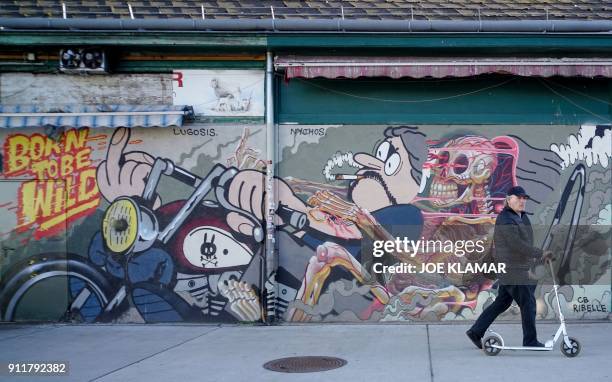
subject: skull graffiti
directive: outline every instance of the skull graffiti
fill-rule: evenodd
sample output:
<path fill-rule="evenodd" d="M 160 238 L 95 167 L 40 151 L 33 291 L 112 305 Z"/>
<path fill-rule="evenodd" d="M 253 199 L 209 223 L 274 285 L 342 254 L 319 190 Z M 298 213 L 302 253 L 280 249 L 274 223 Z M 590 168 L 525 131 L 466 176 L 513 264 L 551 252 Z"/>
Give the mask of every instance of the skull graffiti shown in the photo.
<path fill-rule="evenodd" d="M 425 166 L 432 169 L 433 177 L 429 191 L 429 195 L 434 205 L 438 207 L 451 207 L 459 204 L 470 203 L 475 200 L 479 213 L 490 213 L 491 207 L 489 199 L 488 181 L 497 165 L 497 159 L 495 153 L 496 148 L 491 141 L 483 137 L 475 136 L 465 136 L 450 140 L 440 147 L 431 149 L 428 160 Z"/>

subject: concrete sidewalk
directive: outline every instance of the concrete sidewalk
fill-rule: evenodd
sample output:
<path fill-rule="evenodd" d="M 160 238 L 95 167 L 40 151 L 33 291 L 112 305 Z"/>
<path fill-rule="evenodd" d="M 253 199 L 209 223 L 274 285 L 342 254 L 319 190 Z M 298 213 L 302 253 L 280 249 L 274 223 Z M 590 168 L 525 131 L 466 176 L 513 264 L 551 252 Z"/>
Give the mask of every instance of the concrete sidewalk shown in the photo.
<path fill-rule="evenodd" d="M 0 380 L 29 381 L 233 381 L 286 381 L 370 381 L 487 381 L 586 381 L 591 382 L 612 380 L 610 361 L 612 353 L 612 322 L 598 323 L 576 323 L 568 325 L 569 334 L 581 340 L 583 348 L 579 357 L 571 359 L 564 357 L 559 350 L 539 353 L 502 351 L 497 357 L 488 357 L 474 347 L 464 334 L 469 324 L 410 324 L 406 325 L 388 324 L 361 325 L 343 324 L 271 326 L 122 325 L 92 325 L 88 326 L 58 325 L 21 326 L 8 324 L 0 325 L 0 363 L 15 362 L 69 361 L 70 375 L 61 377 L 9 377 L 3 372 Z M 265 362 L 278 358 L 303 355 L 321 355 L 341 357 L 349 362 L 339 369 L 317 373 L 297 374 L 275 373 L 261 367 Z M 513 324 L 496 324 L 492 327 L 513 344 L 520 345 L 521 325 Z M 539 340 L 545 340 L 557 329 L 554 323 L 538 323 Z"/>

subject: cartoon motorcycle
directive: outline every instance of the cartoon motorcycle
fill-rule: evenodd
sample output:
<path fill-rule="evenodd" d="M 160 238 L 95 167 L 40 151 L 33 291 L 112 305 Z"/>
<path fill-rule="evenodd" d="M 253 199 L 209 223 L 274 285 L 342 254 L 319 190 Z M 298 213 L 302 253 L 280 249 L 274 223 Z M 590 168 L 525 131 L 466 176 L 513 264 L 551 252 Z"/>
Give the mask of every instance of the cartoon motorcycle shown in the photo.
<path fill-rule="evenodd" d="M 103 215 L 101 230 L 91 241 L 87 258 L 75 254 L 49 253 L 31 257 L 15 265 L 7 274 L 0 286 L 0 310 L 2 321 L 18 321 L 31 304 L 40 302 L 40 293 L 44 292 L 45 299 L 61 307 L 60 320 L 91 322 L 111 321 L 128 312 L 130 306 L 135 307 L 145 322 L 197 321 L 257 321 L 262 319 L 262 304 L 266 303 L 263 289 L 265 270 L 263 250 L 264 230 L 260 220 L 229 203 L 226 196 L 226 187 L 239 170 L 216 164 L 203 179 L 175 165 L 170 160 L 156 158 L 141 196 L 116 198 Z M 153 210 L 158 183 L 164 175 L 193 187 L 194 191 L 187 200 L 176 200 Z M 236 212 L 250 220 L 255 228 L 252 237 L 237 233 L 227 225 L 226 218 L 229 212 Z M 294 228 L 303 229 L 307 220 L 304 214 L 281 205 L 276 212 L 285 221 Z M 47 297 L 52 290 L 60 291 L 54 298 Z M 216 200 L 204 199 L 212 192 Z"/>

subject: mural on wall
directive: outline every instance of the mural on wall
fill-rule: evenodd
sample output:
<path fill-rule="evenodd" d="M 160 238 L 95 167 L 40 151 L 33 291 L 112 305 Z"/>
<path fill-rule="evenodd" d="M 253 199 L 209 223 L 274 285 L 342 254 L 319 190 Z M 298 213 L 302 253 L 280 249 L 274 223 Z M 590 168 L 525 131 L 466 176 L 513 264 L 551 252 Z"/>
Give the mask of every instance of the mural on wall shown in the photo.
<path fill-rule="evenodd" d="M 532 197 L 526 207 L 541 242 L 559 254 L 555 267 L 562 280 L 564 314 L 570 318 L 606 318 L 610 311 L 610 238 L 612 132 L 610 126 L 459 126 L 280 126 L 278 176 L 273 182 L 278 196 L 276 208 L 278 267 L 275 274 L 266 269 L 263 249 L 266 181 L 265 126 L 220 125 L 154 129 L 68 129 L 46 132 L 41 129 L 1 131 L 3 145 L 0 190 L 0 312 L 2 320 L 47 319 L 83 322 L 261 321 L 267 311 L 286 321 L 375 321 L 472 319 L 495 297 L 495 279 L 481 273 L 415 274 L 373 272 L 372 242 L 395 237 L 443 241 L 480 238 L 487 250 L 462 256 L 442 248 L 422 248 L 413 258 L 394 251 L 381 259 L 386 266 L 401 263 L 486 263 L 494 224 L 508 188 L 519 183 Z M 538 288 L 538 316 L 554 318 L 550 280 L 541 267 L 532 271 L 542 281 Z M 518 318 L 518 309 L 511 309 L 506 316 Z"/>
<path fill-rule="evenodd" d="M 388 273 L 382 275 L 372 272 L 371 241 L 400 237 L 438 241 L 480 238 L 489 250 L 496 216 L 502 208 L 506 190 L 519 183 L 532 196 L 526 207 L 542 243 L 559 255 L 555 270 L 561 281 L 567 316 L 582 318 L 606 318 L 610 311 L 610 181 L 611 133 L 609 125 L 584 125 L 577 134 L 567 134 L 568 129 L 544 127 L 527 130 L 519 126 L 476 128 L 472 126 L 447 128 L 406 126 L 380 127 L 287 126 L 280 131 L 283 156 L 279 168 L 285 179 L 279 202 L 303 208 L 308 213 L 310 225 L 306 232 L 279 232 L 278 313 L 287 321 L 371 321 L 472 319 L 481 311 L 495 296 L 495 279 L 489 275 L 468 273 L 424 274 Z M 488 250 L 478 256 L 468 255 L 458 258 L 456 252 L 435 248 L 420 251 L 412 259 L 396 251 L 382 260 L 385 264 L 410 263 L 478 263 L 487 261 Z M 534 277 L 540 278 L 538 312 L 541 317 L 554 317 L 550 281 L 541 265 L 533 269 Z M 327 163 L 311 159 L 320 157 L 327 148 Z M 377 142 L 373 148 L 363 147 L 362 142 Z M 515 308 L 508 315 L 518 316 Z M 352 129 L 350 138 L 344 129 Z"/>
<path fill-rule="evenodd" d="M 196 114 L 211 116 L 264 116 L 264 72 L 260 70 L 178 70 L 173 72 L 173 101 L 175 105 L 192 105 Z"/>
<path fill-rule="evenodd" d="M 0 271 L 0 307 L 3 320 L 44 319 L 88 322 L 259 321 L 262 317 L 261 281 L 262 269 L 262 238 L 232 230 L 227 223 L 233 212 L 261 227 L 261 221 L 229 204 L 225 190 L 237 171 L 262 170 L 265 164 L 260 157 L 265 136 L 262 126 L 240 127 L 208 127 L 197 129 L 199 138 L 186 132 L 190 128 L 95 130 L 95 136 L 89 128 L 69 129 L 55 136 L 38 133 L 7 134 L 4 138 L 2 178 L 13 180 L 1 191 L 3 215 L 16 215 L 16 224 L 3 224 L 2 245 L 6 250 Z M 21 181 L 15 195 L 14 180 Z M 167 150 L 179 146 L 182 150 Z"/>

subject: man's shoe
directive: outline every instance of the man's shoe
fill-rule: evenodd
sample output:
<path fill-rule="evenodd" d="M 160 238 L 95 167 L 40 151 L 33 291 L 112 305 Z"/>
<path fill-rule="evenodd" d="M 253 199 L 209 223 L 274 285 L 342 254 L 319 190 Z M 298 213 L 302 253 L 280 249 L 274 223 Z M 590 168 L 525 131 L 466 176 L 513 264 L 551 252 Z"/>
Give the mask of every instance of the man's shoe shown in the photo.
<path fill-rule="evenodd" d="M 538 341 L 537 340 L 535 344 L 528 345 L 524 345 L 527 347 L 531 347 L 542 348 L 546 346 Z"/>
<path fill-rule="evenodd" d="M 482 349 L 482 345 L 481 338 L 483 338 L 470 329 L 467 332 L 466 330 L 466 334 L 468 337 L 474 344 L 477 348 Z"/>

